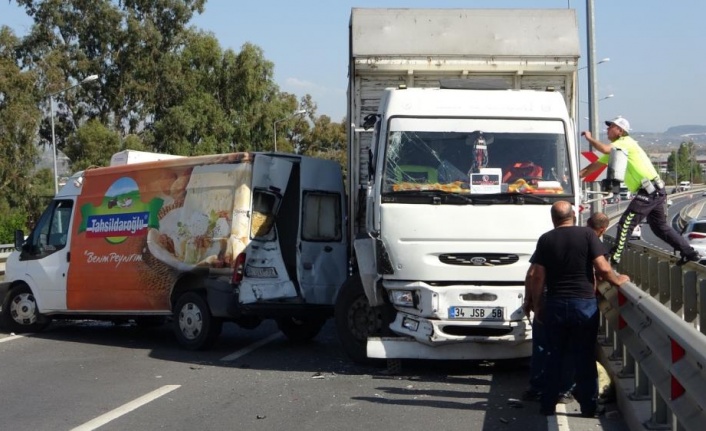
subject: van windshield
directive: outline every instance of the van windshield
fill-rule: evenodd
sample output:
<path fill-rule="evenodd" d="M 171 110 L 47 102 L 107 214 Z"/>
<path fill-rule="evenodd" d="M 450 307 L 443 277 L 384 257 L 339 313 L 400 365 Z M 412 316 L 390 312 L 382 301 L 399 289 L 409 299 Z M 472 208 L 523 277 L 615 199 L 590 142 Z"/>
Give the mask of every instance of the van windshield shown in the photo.
<path fill-rule="evenodd" d="M 462 194 L 485 195 L 504 193 L 513 193 L 561 196 L 573 194 L 569 161 L 569 152 L 563 122 L 556 120 L 536 120 L 392 118 L 388 127 L 383 186 L 383 194 L 431 190 Z"/>

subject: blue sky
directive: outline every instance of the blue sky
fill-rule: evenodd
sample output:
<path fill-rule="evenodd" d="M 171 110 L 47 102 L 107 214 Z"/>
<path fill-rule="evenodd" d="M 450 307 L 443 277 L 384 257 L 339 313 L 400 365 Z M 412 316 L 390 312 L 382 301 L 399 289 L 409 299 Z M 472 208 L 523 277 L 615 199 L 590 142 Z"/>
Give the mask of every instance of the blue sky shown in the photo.
<path fill-rule="evenodd" d="M 699 0 L 666 1 L 662 0 L 631 0 L 607 1 L 595 0 L 596 61 L 608 57 L 610 61 L 597 66 L 598 98 L 615 95 L 598 103 L 599 117 L 604 120 L 621 114 L 630 120 L 633 130 L 645 132 L 662 132 L 671 126 L 690 124 L 706 125 L 706 28 L 703 22 L 706 11 L 706 2 Z M 572 8 L 577 10 L 582 44 L 581 66 L 586 66 L 586 1 L 570 0 L 466 0 L 346 1 L 342 0 L 254 1 L 208 0 L 204 13 L 193 20 L 194 26 L 214 33 L 223 47 L 238 51 L 246 41 L 262 47 L 266 58 L 275 64 L 275 79 L 281 90 L 301 96 L 310 94 L 318 106 L 318 114 L 330 115 L 334 121 L 340 121 L 345 116 L 347 76 L 347 33 L 351 7 L 445 8 Z M 25 34 L 32 23 L 21 9 L 5 0 L 0 0 L 0 23 L 12 27 L 19 36 Z M 580 72 L 580 100 L 587 101 L 586 69 Z M 588 104 L 580 103 L 580 117 L 587 116 Z M 586 128 L 586 122 L 582 119 L 581 127 Z"/>

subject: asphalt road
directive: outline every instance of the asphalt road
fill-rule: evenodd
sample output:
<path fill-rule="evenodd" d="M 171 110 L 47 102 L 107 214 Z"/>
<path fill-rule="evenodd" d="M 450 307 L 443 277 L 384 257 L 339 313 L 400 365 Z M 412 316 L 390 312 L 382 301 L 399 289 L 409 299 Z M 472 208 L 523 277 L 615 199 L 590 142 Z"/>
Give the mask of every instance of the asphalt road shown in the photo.
<path fill-rule="evenodd" d="M 278 333 L 273 323 L 266 323 L 249 332 L 227 323 L 215 347 L 207 352 L 189 352 L 179 348 L 168 326 L 144 330 L 134 326 L 84 321 L 55 323 L 42 333 L 29 336 L 16 336 L 0 330 L 0 359 L 2 363 L 0 403 L 0 428 L 18 430 L 155 430 L 159 429 L 180 430 L 427 430 L 431 429 L 488 430 L 627 430 L 617 411 L 598 419 L 580 418 L 577 403 L 566 405 L 567 414 L 548 419 L 538 414 L 538 403 L 517 401 L 528 380 L 528 368 L 518 361 L 499 364 L 470 362 L 404 361 L 400 375 L 388 375 L 384 366 L 362 366 L 351 363 L 340 349 L 331 321 L 311 343 L 295 345 Z"/>

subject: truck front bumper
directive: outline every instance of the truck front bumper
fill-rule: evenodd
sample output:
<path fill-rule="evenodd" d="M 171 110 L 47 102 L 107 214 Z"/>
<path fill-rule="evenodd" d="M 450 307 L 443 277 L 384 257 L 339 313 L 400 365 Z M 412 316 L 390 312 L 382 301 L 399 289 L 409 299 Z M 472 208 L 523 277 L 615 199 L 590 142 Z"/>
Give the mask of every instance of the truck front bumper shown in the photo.
<path fill-rule="evenodd" d="M 368 358 L 403 359 L 461 360 L 490 360 L 523 358 L 531 356 L 532 344 L 531 339 L 519 341 L 514 343 L 459 343 L 434 346 L 423 344 L 410 337 L 395 337 L 385 338 L 371 337 L 367 343 L 367 354 Z"/>
<path fill-rule="evenodd" d="M 447 359 L 487 360 L 531 357 L 532 329 L 528 319 L 490 324 L 476 321 L 434 320 L 404 313 L 398 312 L 394 321 L 390 325 L 390 329 L 401 336 L 397 337 L 370 337 L 367 343 L 367 355 L 371 358 Z"/>

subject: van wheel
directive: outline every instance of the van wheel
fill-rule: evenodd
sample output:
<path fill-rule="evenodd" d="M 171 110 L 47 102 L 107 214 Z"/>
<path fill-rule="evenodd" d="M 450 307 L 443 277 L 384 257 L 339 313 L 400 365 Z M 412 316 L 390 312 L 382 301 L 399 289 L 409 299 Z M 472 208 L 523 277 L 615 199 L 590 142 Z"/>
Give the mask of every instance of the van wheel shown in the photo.
<path fill-rule="evenodd" d="M 203 296 L 195 292 L 186 292 L 179 297 L 174 308 L 174 332 L 181 346 L 189 350 L 203 350 L 212 346 L 216 339 L 220 334 L 222 327 L 222 321 L 213 317 L 210 312 L 207 302 Z"/>
<path fill-rule="evenodd" d="M 354 362 L 366 364 L 376 363 L 367 357 L 367 340 L 369 336 L 381 335 L 383 328 L 383 315 L 384 307 L 371 307 L 365 294 L 359 274 L 354 274 L 344 283 L 339 292 L 335 305 L 334 316 L 337 333 L 344 351 Z"/>
<path fill-rule="evenodd" d="M 276 322 L 279 329 L 290 340 L 294 342 L 303 342 L 311 340 L 319 333 L 326 321 L 326 319 L 317 317 L 304 317 L 302 318 L 289 317 L 285 318 L 277 318 Z"/>
<path fill-rule="evenodd" d="M 38 332 L 43 330 L 51 323 L 51 319 L 39 313 L 35 298 L 28 286 L 23 284 L 15 287 L 10 290 L 4 299 L 0 313 L 0 317 L 5 327 L 11 331 L 20 333 L 27 332 Z"/>

